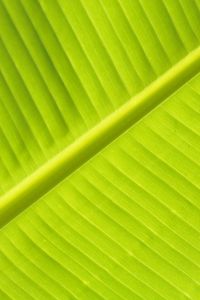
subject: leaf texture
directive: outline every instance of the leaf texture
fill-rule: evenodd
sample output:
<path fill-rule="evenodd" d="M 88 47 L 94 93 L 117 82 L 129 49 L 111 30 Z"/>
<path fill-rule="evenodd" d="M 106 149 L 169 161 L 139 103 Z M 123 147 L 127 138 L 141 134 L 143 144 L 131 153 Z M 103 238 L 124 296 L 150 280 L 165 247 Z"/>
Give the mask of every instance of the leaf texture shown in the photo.
<path fill-rule="evenodd" d="M 200 2 L 192 0 L 115 1 L 103 0 L 65 1 L 1 0 L 0 5 L 0 150 L 0 185 L 2 197 L 0 201 L 0 222 L 3 226 L 0 233 L 0 299 L 85 299 L 89 299 L 197 300 L 200 296 L 200 146 L 200 47 Z M 67 164 L 60 160 L 62 153 L 68 157 Z M 86 140 L 92 140 L 90 149 Z M 16 199 L 20 204 L 20 209 L 15 205 Z"/>

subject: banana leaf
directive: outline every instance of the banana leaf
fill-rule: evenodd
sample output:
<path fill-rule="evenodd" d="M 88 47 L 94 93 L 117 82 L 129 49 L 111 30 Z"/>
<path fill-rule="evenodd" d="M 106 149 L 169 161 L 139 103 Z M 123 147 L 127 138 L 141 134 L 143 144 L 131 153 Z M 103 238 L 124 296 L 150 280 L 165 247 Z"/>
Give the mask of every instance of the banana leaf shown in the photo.
<path fill-rule="evenodd" d="M 200 298 L 200 0 L 0 0 L 0 258 L 0 300 L 8 300 L 196 300 Z"/>

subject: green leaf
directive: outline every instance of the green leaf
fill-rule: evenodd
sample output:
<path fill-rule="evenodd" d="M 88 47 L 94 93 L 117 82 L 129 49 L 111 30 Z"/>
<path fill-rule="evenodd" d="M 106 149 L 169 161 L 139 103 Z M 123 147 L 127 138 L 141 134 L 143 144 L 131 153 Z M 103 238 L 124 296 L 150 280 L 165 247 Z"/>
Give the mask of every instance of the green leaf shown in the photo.
<path fill-rule="evenodd" d="M 128 0 L 1 0 L 0 5 L 0 217 L 0 299 L 29 300 L 35 299 L 118 300 L 198 300 L 200 293 L 200 84 L 200 2 L 193 0 L 154 0 L 150 1 Z"/>

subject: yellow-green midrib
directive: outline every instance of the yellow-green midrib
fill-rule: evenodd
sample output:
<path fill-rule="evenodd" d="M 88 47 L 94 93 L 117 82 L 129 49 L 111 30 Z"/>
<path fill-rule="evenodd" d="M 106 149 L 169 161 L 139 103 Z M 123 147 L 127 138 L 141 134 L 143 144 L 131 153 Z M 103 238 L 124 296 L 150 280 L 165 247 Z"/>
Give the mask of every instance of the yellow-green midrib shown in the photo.
<path fill-rule="evenodd" d="M 50 160 L 49 160 L 34 172 L 1 197 L 0 206 L 0 226 L 3 226 L 18 214 L 51 190 L 60 182 L 83 165 L 86 162 L 117 138 L 162 102 L 167 99 L 170 95 L 174 93 L 195 76 L 199 73 L 200 67 L 200 48 L 197 48 L 156 80 L 118 109 L 70 145 L 60 152 Z"/>

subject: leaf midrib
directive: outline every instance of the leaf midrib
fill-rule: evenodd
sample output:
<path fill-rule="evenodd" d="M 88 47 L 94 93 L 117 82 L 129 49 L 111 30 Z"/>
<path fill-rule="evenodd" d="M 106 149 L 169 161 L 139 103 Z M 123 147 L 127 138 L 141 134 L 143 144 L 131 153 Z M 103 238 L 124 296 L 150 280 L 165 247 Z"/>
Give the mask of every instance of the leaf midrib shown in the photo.
<path fill-rule="evenodd" d="M 16 216 L 38 199 L 56 186 L 60 182 L 80 167 L 97 153 L 107 146 L 118 137 L 153 109 L 175 92 L 183 85 L 200 72 L 200 47 L 198 47 L 156 80 L 118 109 L 107 117 L 102 121 L 53 158 L 40 167 L 32 174 L 26 178 L 0 198 L 0 227 L 5 225 Z"/>

